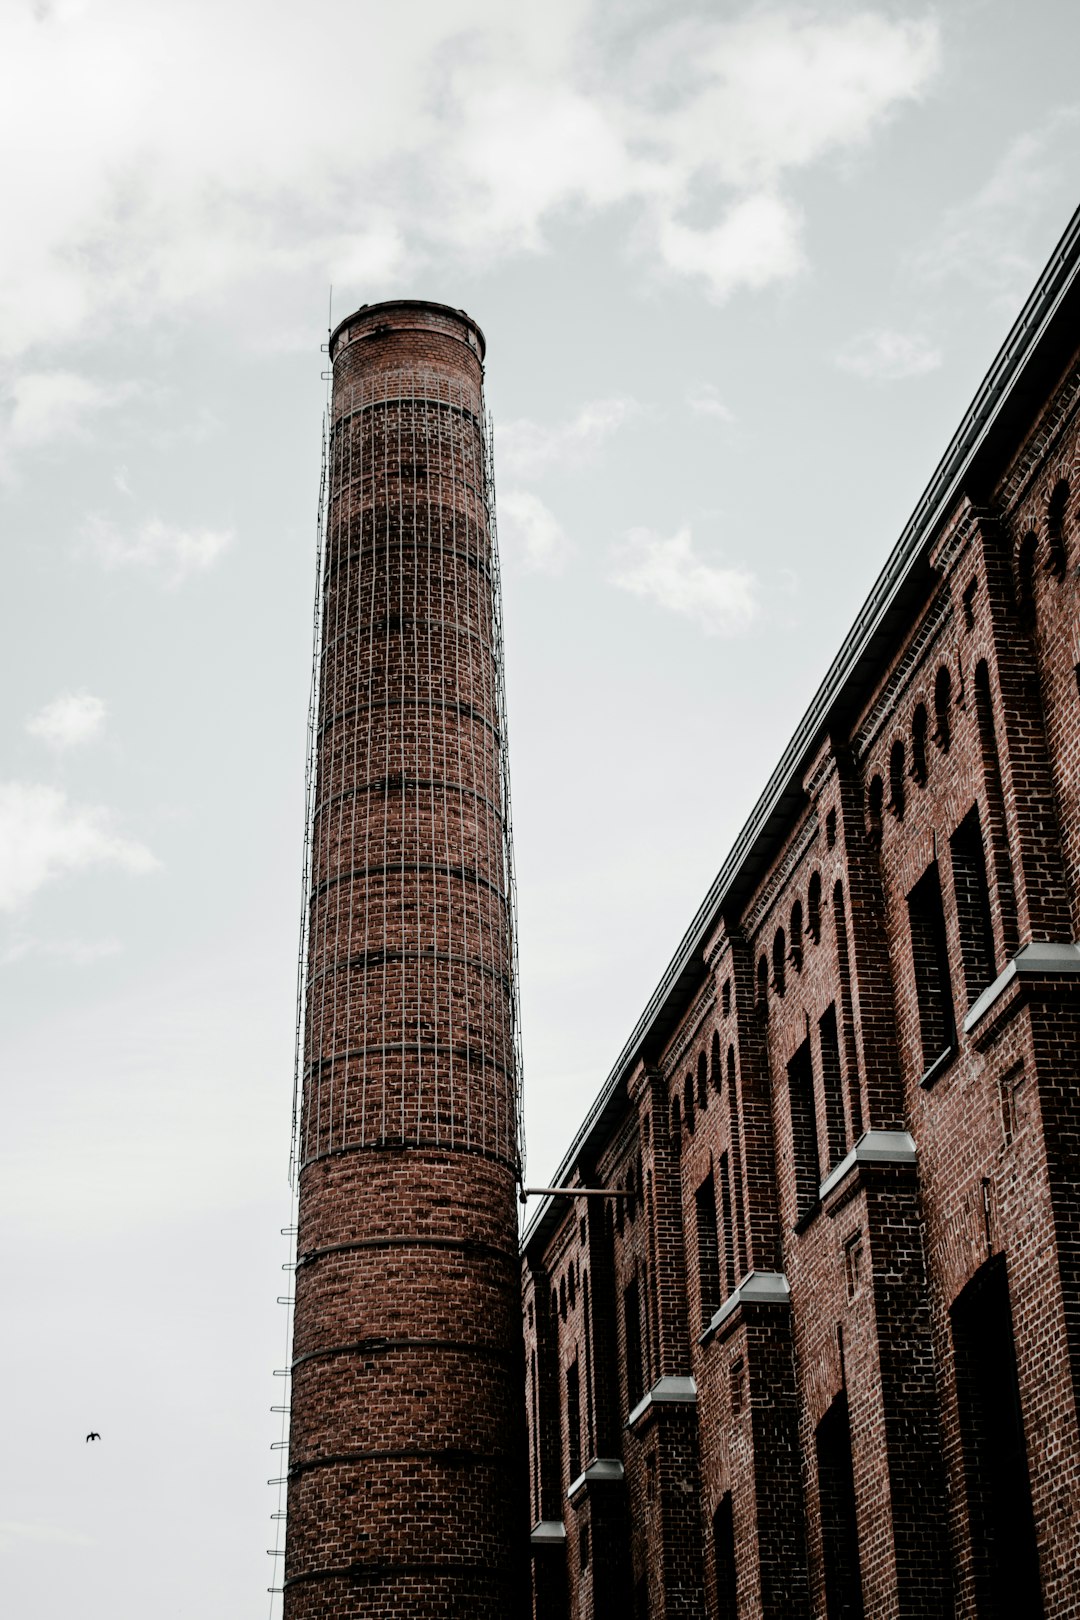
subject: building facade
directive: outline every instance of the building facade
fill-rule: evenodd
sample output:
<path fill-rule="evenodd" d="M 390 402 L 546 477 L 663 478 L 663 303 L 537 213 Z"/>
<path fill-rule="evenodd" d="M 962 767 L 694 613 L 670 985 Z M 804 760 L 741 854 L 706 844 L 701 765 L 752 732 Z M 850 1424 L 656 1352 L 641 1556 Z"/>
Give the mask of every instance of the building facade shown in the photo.
<path fill-rule="evenodd" d="M 687 1616 L 761 1620 L 1080 1616 L 1080 215 L 1040 279 L 835 662 L 554 1179 L 583 1192 L 545 1198 L 523 1236 L 523 1285 L 535 1620 Z"/>
<path fill-rule="evenodd" d="M 502 1619 L 527 1607 L 517 1199 L 519 1151 L 511 850 L 503 714 L 499 594 L 483 384 L 484 337 L 468 315 L 436 304 L 400 301 L 361 308 L 331 334 L 332 393 L 312 744 L 300 1118 L 297 1139 L 298 1221 L 284 1596 L 285 1620 L 357 1620 L 375 1617 Z"/>

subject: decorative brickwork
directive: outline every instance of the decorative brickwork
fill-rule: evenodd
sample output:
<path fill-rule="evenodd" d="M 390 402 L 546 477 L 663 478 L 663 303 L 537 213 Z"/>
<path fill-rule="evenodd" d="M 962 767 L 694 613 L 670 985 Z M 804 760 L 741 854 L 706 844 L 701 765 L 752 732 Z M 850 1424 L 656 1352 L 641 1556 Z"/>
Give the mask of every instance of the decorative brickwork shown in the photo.
<path fill-rule="evenodd" d="M 333 398 L 322 593 L 299 1163 L 299 1210 L 285 1590 L 286 1620 L 509 1615 L 521 1612 L 527 1543 L 515 1188 L 518 1169 L 517 1073 L 508 810 L 503 743 L 498 593 L 482 390 L 483 337 L 467 315 L 437 305 L 403 302 L 361 309 L 332 335 Z"/>
<path fill-rule="evenodd" d="M 527 1349 L 548 1368 L 530 1399 L 535 1513 L 550 1529 L 535 1555 L 534 1620 L 589 1620 L 605 1611 L 595 1573 L 602 1499 L 606 1565 L 631 1593 L 621 1614 L 744 1620 L 925 1620 L 1080 1616 L 1080 1193 L 1080 255 L 1080 216 L 1053 257 L 791 746 L 556 1176 L 559 1184 L 641 1188 L 635 1200 L 548 1199 L 525 1232 Z M 584 1369 L 577 1400 L 606 1415 L 576 1438 L 583 1486 L 568 1477 L 564 1370 Z M 563 1311 L 563 1279 L 589 1270 L 593 1287 Z"/>

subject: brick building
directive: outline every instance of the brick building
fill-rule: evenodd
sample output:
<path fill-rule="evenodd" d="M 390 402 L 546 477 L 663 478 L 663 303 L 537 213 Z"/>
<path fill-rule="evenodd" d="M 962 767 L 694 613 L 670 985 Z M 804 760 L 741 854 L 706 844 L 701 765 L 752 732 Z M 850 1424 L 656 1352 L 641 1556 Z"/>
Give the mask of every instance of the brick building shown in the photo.
<path fill-rule="evenodd" d="M 618 1617 L 1048 1617 L 1080 1616 L 1080 330 L 1080 215 L 1076 216 L 1029 299 L 788 748 L 565 1157 L 555 1182 L 592 1191 L 545 1198 L 523 1236 L 523 1279 L 536 1620 Z"/>

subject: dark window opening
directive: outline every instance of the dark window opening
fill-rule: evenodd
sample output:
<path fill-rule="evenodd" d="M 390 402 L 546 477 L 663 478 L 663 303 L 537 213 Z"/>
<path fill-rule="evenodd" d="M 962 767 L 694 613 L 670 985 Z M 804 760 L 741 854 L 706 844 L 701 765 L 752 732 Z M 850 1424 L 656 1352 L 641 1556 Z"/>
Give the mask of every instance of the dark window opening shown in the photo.
<path fill-rule="evenodd" d="M 821 879 L 819 871 L 814 871 L 810 877 L 807 896 L 807 931 L 812 941 L 816 943 L 820 940 L 821 928 Z"/>
<path fill-rule="evenodd" d="M 859 1546 L 850 1423 L 846 1396 L 842 1393 L 833 1403 L 816 1429 L 816 1447 L 827 1620 L 863 1620 L 864 1611 L 859 1562 Z"/>
<path fill-rule="evenodd" d="M 808 1039 L 800 1047 L 788 1065 L 787 1070 L 797 1211 L 797 1218 L 804 1216 L 817 1204 L 820 1179 L 820 1165 L 813 1077 L 810 1044 Z"/>
<path fill-rule="evenodd" d="M 717 1093 L 721 1092 L 723 1081 L 723 1071 L 722 1066 L 719 1034 L 715 1031 L 712 1038 L 710 1056 L 711 1078 L 712 1086 Z"/>
<path fill-rule="evenodd" d="M 713 1516 L 712 1528 L 715 1572 L 716 1612 L 719 1620 L 738 1620 L 737 1595 L 737 1574 L 732 1497 L 729 1491 L 722 1498 Z"/>
<path fill-rule="evenodd" d="M 989 812 L 987 840 L 992 859 L 1005 955 L 1010 956 L 1016 952 L 1018 936 L 1014 879 L 1005 823 L 1004 796 L 997 745 L 990 677 L 986 660 L 981 660 L 976 666 L 974 680 L 977 721 Z"/>
<path fill-rule="evenodd" d="M 975 610 L 974 606 L 978 588 L 978 579 L 973 577 L 963 592 L 962 599 L 962 607 L 965 629 L 970 632 L 975 627 Z"/>
<path fill-rule="evenodd" d="M 566 1370 L 566 1405 L 569 1479 L 572 1483 L 582 1473 L 580 1397 L 578 1364 L 576 1358 Z"/>
<path fill-rule="evenodd" d="M 1060 479 L 1052 491 L 1047 507 L 1047 570 L 1058 578 L 1064 575 L 1066 563 L 1064 536 L 1064 522 L 1069 496 L 1069 483 Z"/>
<path fill-rule="evenodd" d="M 955 1036 L 954 1012 L 947 949 L 944 914 L 937 866 L 934 862 L 907 897 L 915 983 L 920 1028 L 922 1063 L 924 1074 L 952 1046 Z"/>
<path fill-rule="evenodd" d="M 977 1615 L 983 1620 L 1041 1620 L 1043 1610 L 1036 1538 L 1005 1262 L 999 1255 L 985 1264 L 962 1292 L 951 1309 L 959 1417 L 970 1530 Z"/>
<path fill-rule="evenodd" d="M 838 1026 L 835 1005 L 830 1005 L 819 1022 L 819 1039 L 822 1080 L 828 1142 L 828 1157 L 830 1170 L 842 1160 L 847 1150 L 847 1137 L 843 1097 L 843 1084 Z"/>
<path fill-rule="evenodd" d="M 704 1052 L 699 1054 L 697 1069 L 697 1104 L 699 1108 L 706 1108 L 708 1099 L 708 1063 Z"/>
<path fill-rule="evenodd" d="M 720 1260 L 714 1180 L 711 1172 L 696 1190 L 695 1201 L 701 1317 L 701 1326 L 707 1327 L 721 1304 Z"/>
<path fill-rule="evenodd" d="M 638 1283 L 636 1278 L 623 1292 L 623 1309 L 628 1411 L 638 1404 L 644 1392 L 643 1348 L 641 1322 L 641 1303 Z"/>
<path fill-rule="evenodd" d="M 847 1101 L 851 1140 L 857 1139 L 862 1130 L 862 1105 L 858 1074 L 858 1061 L 853 1031 L 854 1027 L 851 970 L 843 882 L 838 879 L 834 886 L 832 901 L 840 991 L 840 1005 L 838 1015 L 838 1034 L 842 1040 L 847 1074 Z"/>
<path fill-rule="evenodd" d="M 915 708 L 912 719 L 912 757 L 910 769 L 911 779 L 919 786 L 925 785 L 928 775 L 926 746 L 929 726 L 928 714 L 924 704 L 920 703 Z"/>
<path fill-rule="evenodd" d="M 534 1524 L 542 1518 L 540 1500 L 540 1453 L 539 1434 L 540 1426 L 537 1359 L 535 1350 L 530 1352 L 530 1417 L 532 1508 Z"/>
<path fill-rule="evenodd" d="M 797 900 L 793 904 L 790 920 L 790 933 L 789 960 L 796 972 L 800 972 L 803 964 L 803 911 L 801 901 Z"/>
<path fill-rule="evenodd" d="M 826 844 L 830 850 L 834 848 L 836 843 L 837 827 L 837 821 L 836 810 L 833 808 L 827 812 L 825 823 Z"/>
<path fill-rule="evenodd" d="M 720 1159 L 721 1211 L 724 1249 L 723 1254 L 723 1280 L 726 1285 L 726 1296 L 729 1297 L 734 1290 L 738 1279 L 733 1206 L 732 1201 L 730 1169 L 728 1156 L 725 1152 Z"/>
<path fill-rule="evenodd" d="M 731 979 L 726 979 L 723 984 L 721 994 L 721 998 L 722 1016 L 726 1017 L 730 1015 L 731 1007 Z"/>
<path fill-rule="evenodd" d="M 935 725 L 933 740 L 943 752 L 948 752 L 951 740 L 951 724 L 952 678 L 946 665 L 939 668 L 935 680 L 933 699 L 934 703 Z"/>
<path fill-rule="evenodd" d="M 736 1083 L 736 1061 L 734 1045 L 730 1045 L 727 1054 L 727 1070 L 730 1142 L 731 1146 L 731 1172 L 734 1196 L 734 1227 L 733 1262 L 737 1282 L 746 1272 L 746 1228 L 742 1180 L 741 1131 L 739 1101 Z"/>
<path fill-rule="evenodd" d="M 773 975 L 772 980 L 773 988 L 779 996 L 783 996 L 785 992 L 786 952 L 786 942 L 784 930 L 780 927 L 775 934 L 772 951 Z"/>
<path fill-rule="evenodd" d="M 950 839 L 950 847 L 954 893 L 956 902 L 965 989 L 969 1006 L 993 980 L 996 972 L 993 933 L 985 853 L 978 808 L 975 804 Z"/>
<path fill-rule="evenodd" d="M 1035 624 L 1035 582 L 1037 538 L 1034 532 L 1030 531 L 1022 538 L 1017 549 L 1016 561 L 1017 606 L 1021 620 L 1029 629 Z"/>
<path fill-rule="evenodd" d="M 869 784 L 866 795 L 866 827 L 869 838 L 875 844 L 880 843 L 882 834 L 882 817 L 884 801 L 884 787 L 881 775 L 875 774 Z"/>
<path fill-rule="evenodd" d="M 898 739 L 893 744 L 890 752 L 889 765 L 890 795 L 888 808 L 899 821 L 903 818 L 906 801 L 905 768 L 905 750 L 903 741 Z"/>
<path fill-rule="evenodd" d="M 695 1125 L 694 1078 L 692 1070 L 685 1075 L 683 1094 L 683 1123 L 688 1134 L 693 1134 Z"/>

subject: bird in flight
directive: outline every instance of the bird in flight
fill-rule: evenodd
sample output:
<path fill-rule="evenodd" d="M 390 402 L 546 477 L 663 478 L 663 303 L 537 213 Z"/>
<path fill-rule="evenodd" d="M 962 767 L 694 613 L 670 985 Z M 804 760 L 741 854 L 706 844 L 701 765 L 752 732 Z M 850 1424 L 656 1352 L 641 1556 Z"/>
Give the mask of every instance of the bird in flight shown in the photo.
<path fill-rule="evenodd" d="M 101 1439 L 100 1432 L 92 1431 L 86 1435 L 86 1442 L 96 1441 Z"/>

